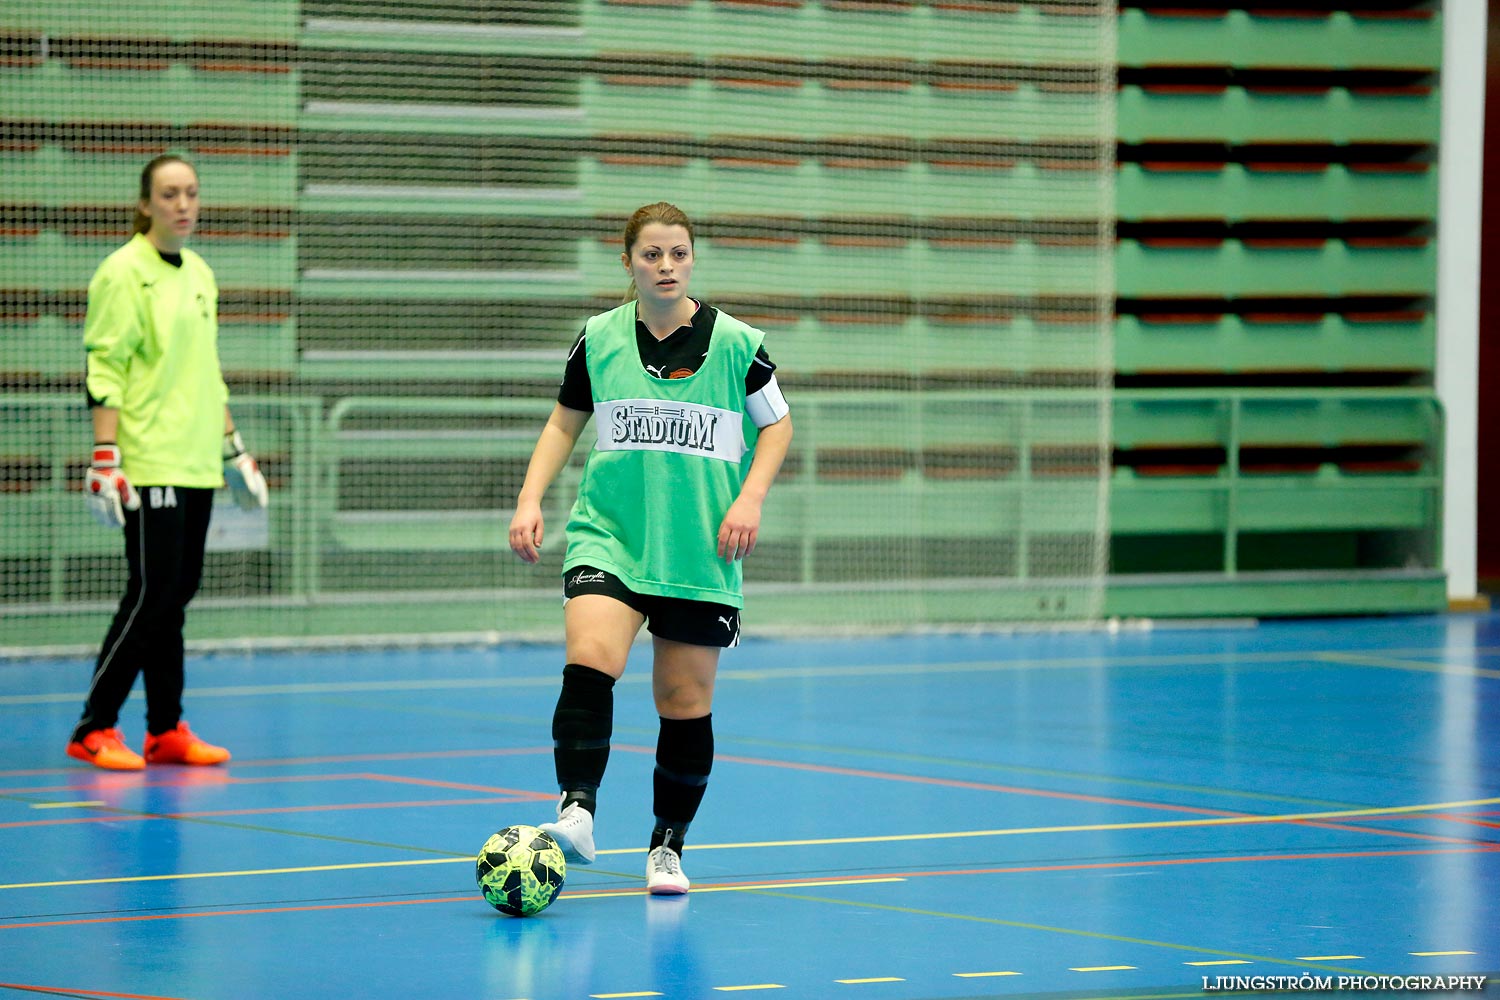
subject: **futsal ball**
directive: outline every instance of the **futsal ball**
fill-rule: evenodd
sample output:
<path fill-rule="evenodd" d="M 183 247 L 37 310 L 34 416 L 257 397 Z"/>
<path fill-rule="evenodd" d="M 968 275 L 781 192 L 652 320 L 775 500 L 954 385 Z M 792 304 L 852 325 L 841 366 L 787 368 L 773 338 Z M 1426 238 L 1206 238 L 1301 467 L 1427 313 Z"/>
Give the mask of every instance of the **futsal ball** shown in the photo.
<path fill-rule="evenodd" d="M 533 826 L 514 824 L 490 836 L 478 853 L 476 865 L 476 881 L 486 900 L 500 912 L 514 916 L 529 916 L 545 910 L 557 897 L 563 886 L 566 873 L 566 862 L 561 848 L 551 835 Z"/>

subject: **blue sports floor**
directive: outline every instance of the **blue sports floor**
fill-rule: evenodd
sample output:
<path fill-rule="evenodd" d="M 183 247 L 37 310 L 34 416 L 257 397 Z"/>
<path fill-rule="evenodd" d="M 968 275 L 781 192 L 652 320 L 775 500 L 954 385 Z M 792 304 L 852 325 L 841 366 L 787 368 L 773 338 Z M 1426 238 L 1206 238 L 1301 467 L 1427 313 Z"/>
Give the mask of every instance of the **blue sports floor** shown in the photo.
<path fill-rule="evenodd" d="M 717 765 L 683 862 L 695 885 L 687 898 L 648 898 L 642 889 L 655 730 L 645 646 L 618 687 L 614 754 L 600 800 L 597 865 L 572 868 L 562 897 L 542 915 L 520 920 L 495 913 L 475 890 L 473 853 L 496 828 L 550 818 L 554 803 L 549 727 L 562 661 L 558 647 L 235 655 L 190 661 L 187 717 L 200 734 L 235 751 L 228 767 L 105 774 L 63 756 L 90 668 L 86 661 L 0 661 L 0 995 L 212 1000 L 438 998 L 491 1000 L 733 996 L 863 1000 L 1002 997 L 1204 997 L 1207 984 L 1246 987 L 1262 977 L 1446 976 L 1500 972 L 1500 616 L 1452 616 L 1265 623 L 1253 627 L 816 641 L 754 641 L 724 655 L 716 705 Z M 143 712 L 138 692 L 122 718 L 128 741 L 139 750 Z"/>

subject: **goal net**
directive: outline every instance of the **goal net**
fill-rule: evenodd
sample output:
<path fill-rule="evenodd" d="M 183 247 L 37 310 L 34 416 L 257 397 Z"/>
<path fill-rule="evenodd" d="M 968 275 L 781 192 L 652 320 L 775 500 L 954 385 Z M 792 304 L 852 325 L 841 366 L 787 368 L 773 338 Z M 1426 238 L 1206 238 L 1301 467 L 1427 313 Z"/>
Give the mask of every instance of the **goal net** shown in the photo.
<path fill-rule="evenodd" d="M 760 545 L 746 565 L 747 630 L 923 628 L 1087 619 L 1100 614 L 1107 542 L 1114 168 L 1114 4 L 1074 0 L 358 0 L 145 0 L 81 2 L 0 9 L 0 162 L 0 647 L 95 644 L 124 585 L 122 539 L 89 520 L 79 490 L 90 444 L 81 337 L 89 277 L 128 236 L 140 167 L 161 152 L 186 156 L 201 176 L 202 220 L 191 243 L 218 275 L 220 354 L 238 424 L 272 485 L 271 508 L 246 515 L 219 495 L 202 591 L 189 616 L 189 636 L 206 641 L 454 635 L 557 636 L 565 521 L 592 430 L 546 501 L 547 543 L 540 566 L 523 566 L 507 549 L 506 530 L 532 445 L 556 395 L 566 353 L 586 317 L 620 302 L 622 223 L 638 205 L 671 200 L 695 220 L 694 295 L 763 330 L 797 429 L 791 452 L 766 507 Z"/>

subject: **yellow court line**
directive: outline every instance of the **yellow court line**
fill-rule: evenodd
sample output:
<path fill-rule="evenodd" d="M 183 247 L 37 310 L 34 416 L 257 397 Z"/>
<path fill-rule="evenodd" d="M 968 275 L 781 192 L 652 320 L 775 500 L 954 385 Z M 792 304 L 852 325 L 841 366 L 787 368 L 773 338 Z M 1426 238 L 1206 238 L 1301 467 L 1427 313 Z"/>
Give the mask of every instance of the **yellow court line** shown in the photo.
<path fill-rule="evenodd" d="M 776 679 L 853 678 L 941 673 L 1004 672 L 1033 669 L 1102 669 L 1122 667 L 1200 666 L 1214 668 L 1229 666 L 1270 666 L 1314 660 L 1326 655 L 1402 656 L 1441 655 L 1448 651 L 1441 647 L 1359 650 L 1322 650 L 1242 651 L 1228 655 L 1215 651 L 1124 656 L 1085 656 L 1007 660 L 984 659 L 912 664 L 814 665 L 777 668 L 744 668 L 719 671 L 719 679 L 759 681 Z M 1477 655 L 1500 652 L 1500 647 L 1476 647 L 1471 651 Z"/>
<path fill-rule="evenodd" d="M 31 809 L 50 809 L 96 807 L 108 805 L 105 800 L 85 800 L 83 801 L 49 802 L 45 803 L 29 803 Z"/>
<path fill-rule="evenodd" d="M 0 890 L 152 882 L 178 880 L 293 874 L 455 863 L 473 864 L 473 859 L 465 857 L 358 863 L 263 869 L 114 877 L 106 878 L 6 884 L 0 885 Z M 731 885 L 701 885 L 693 889 L 694 894 L 713 892 L 892 883 L 905 882 L 905 877 L 880 877 Z M 590 893 L 568 892 L 567 899 L 601 898 L 622 895 L 618 890 Z"/>
<path fill-rule="evenodd" d="M 1355 955 L 1328 955 L 1326 956 L 1298 956 L 1299 961 L 1319 962 L 1325 961 L 1360 960 L 1365 956 Z"/>
<path fill-rule="evenodd" d="M 1203 1000 L 1204 994 L 1200 989 L 1192 992 L 1182 993 L 1145 994 L 1132 993 L 1125 995 L 1104 995 L 1090 994 L 1089 1000 Z M 1225 996 L 1241 996 L 1246 994 L 1240 993 L 1226 993 Z"/>
<path fill-rule="evenodd" d="M 626 992 L 595 994 L 589 995 L 592 1000 L 620 1000 L 620 998 L 628 998 L 651 997 L 662 996 L 662 993 L 653 991 L 639 991 L 635 992 Z"/>
<path fill-rule="evenodd" d="M 809 882 L 760 883 L 740 885 L 697 885 L 692 888 L 692 895 L 713 892 L 749 892 L 769 890 L 825 887 L 830 886 L 899 883 L 907 880 L 897 877 L 828 880 Z M 631 895 L 618 889 L 596 892 L 567 892 L 559 899 L 568 900 L 625 897 Z"/>
<path fill-rule="evenodd" d="M 1253 964 L 1245 960 L 1235 959 L 1230 960 L 1196 961 L 1185 962 L 1184 964 L 1189 966 L 1198 967 L 1239 965 Z"/>
<path fill-rule="evenodd" d="M 756 984 L 712 987 L 715 991 L 730 992 L 787 988 L 782 984 L 767 983 L 769 984 Z"/>
<path fill-rule="evenodd" d="M 395 861 L 355 863 L 249 870 L 184 873 L 51 881 L 47 882 L 0 884 L 0 890 L 153 882 L 162 881 L 264 875 L 293 874 L 453 863 L 458 862 L 473 864 L 473 858 L 410 859 Z"/>
<path fill-rule="evenodd" d="M 436 690 L 455 690 L 557 686 L 555 677 L 533 677 L 471 678 L 437 678 L 414 680 L 312 682 L 204 687 L 193 689 L 193 697 L 198 698 L 383 693 Z M 54 692 L 56 693 L 0 696 L 0 706 L 32 705 L 71 702 L 82 696 L 81 692 Z M 637 682 L 649 680 L 651 674 L 645 673 Z"/>
<path fill-rule="evenodd" d="M 865 984 L 895 982 L 902 982 L 907 981 L 903 978 L 895 977 L 873 977 L 869 978 L 839 979 L 834 981 L 841 984 Z"/>
<path fill-rule="evenodd" d="M 1466 950 L 1447 951 L 1413 952 L 1408 954 L 1417 957 L 1465 956 L 1475 955 L 1475 952 Z"/>
<path fill-rule="evenodd" d="M 1021 975 L 1022 973 L 1014 971 L 991 971 L 987 972 L 954 973 L 954 977 L 967 978 L 997 977 Z"/>
<path fill-rule="evenodd" d="M 1490 679 L 1500 678 L 1500 670 L 1447 664 L 1448 663 L 1404 660 L 1381 656 L 1350 653 L 1327 652 L 1318 654 L 1313 658 L 1320 661 L 1337 664 L 1450 675 L 1479 677 Z"/>
<path fill-rule="evenodd" d="M 1044 669 L 1100 669 L 1121 667 L 1274 665 L 1340 655 L 1360 655 L 1361 651 L 1309 650 L 1238 652 L 1227 657 L 1221 652 L 1186 653 L 1109 657 L 1091 656 L 1000 660 L 992 659 L 952 661 L 944 663 L 807 666 L 763 669 L 752 668 L 720 670 L 717 679 L 756 681 L 787 678 L 849 678 Z M 474 677 L 403 680 L 312 682 L 206 687 L 193 689 L 194 699 L 278 695 L 400 692 L 404 691 L 490 689 L 556 686 L 556 678 L 549 676 L 528 677 Z M 82 692 L 56 692 L 50 693 L 0 696 L 0 706 L 73 703 L 82 696 Z M 1370 650 L 1370 656 L 1441 655 L 1447 650 L 1434 647 Z M 650 682 L 650 673 L 627 673 L 619 683 L 640 684 Z M 1475 646 L 1474 654 L 1500 653 L 1500 647 Z M 1482 672 L 1480 676 L 1490 676 L 1495 672 Z"/>
<path fill-rule="evenodd" d="M 1062 833 L 1222 826 L 1295 822 L 1442 811 L 1500 804 L 1500 797 L 1449 802 L 1331 811 L 1107 824 L 1095 824 L 948 832 L 694 845 L 693 850 L 838 845 Z M 0 890 L 163 881 L 169 880 L 336 871 L 429 864 L 472 863 L 472 857 L 458 857 L 341 864 L 270 869 L 153 875 L 24 883 L 0 884 Z M 644 854 L 645 848 L 599 850 L 599 855 Z"/>
<path fill-rule="evenodd" d="M 1111 966 L 1085 967 L 1080 967 L 1070 968 L 1070 971 L 1085 973 L 1113 971 L 1135 970 L 1137 967 L 1129 965 L 1113 965 Z"/>
<path fill-rule="evenodd" d="M 1264 815 L 1252 815 L 1181 820 L 1144 821 L 1112 824 L 1094 824 L 869 836 L 865 837 L 811 839 L 693 845 L 693 850 L 832 845 L 949 839 L 1077 832 L 1099 832 L 1138 829 L 1156 829 L 1278 823 L 1393 815 L 1476 807 L 1500 804 L 1500 798 L 1482 799 L 1400 806 Z M 645 849 L 626 849 L 599 853 L 641 853 Z"/>
<path fill-rule="evenodd" d="M 1283 807 L 1324 808 L 1350 808 L 1351 803 L 1299 796 L 1270 794 L 1242 789 L 1124 777 L 1116 775 L 992 762 L 867 747 L 852 748 L 840 745 L 739 736 L 735 737 L 736 745 L 767 748 L 778 751 L 792 751 L 814 755 L 855 754 L 882 760 L 893 760 L 924 766 L 974 768 L 1048 779 L 1081 780 L 1157 790 L 1176 791 L 1198 795 L 1223 796 L 1259 802 L 1282 803 Z"/>
<path fill-rule="evenodd" d="M 853 900 L 785 892 L 776 894 L 790 899 L 898 913 L 914 916 L 956 920 L 963 922 L 1023 929 L 1096 940 L 1203 954 L 1219 954 L 1229 958 L 1245 959 L 1253 962 L 1297 967 L 1301 960 L 1232 952 L 1217 949 L 1171 942 L 989 917 L 932 910 L 915 907 L 877 903 L 866 900 Z M 1338 972 L 1363 974 L 1364 970 L 1324 966 Z M 1188 996 L 1196 994 L 1163 994 L 1162 996 Z M 1150 1000 L 1145 997 L 1138 997 L 1134 1000 Z"/>

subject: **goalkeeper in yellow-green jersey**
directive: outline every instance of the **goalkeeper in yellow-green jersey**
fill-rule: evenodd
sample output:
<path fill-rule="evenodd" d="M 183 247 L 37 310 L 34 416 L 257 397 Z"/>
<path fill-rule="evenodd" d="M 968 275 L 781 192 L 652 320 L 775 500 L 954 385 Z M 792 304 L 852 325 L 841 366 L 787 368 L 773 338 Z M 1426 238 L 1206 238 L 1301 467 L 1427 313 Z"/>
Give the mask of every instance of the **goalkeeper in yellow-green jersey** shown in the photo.
<path fill-rule="evenodd" d="M 254 509 L 267 503 L 267 483 L 234 428 L 217 351 L 217 284 L 208 264 L 185 246 L 199 219 L 199 180 L 192 165 L 171 155 L 154 158 L 142 171 L 133 238 L 102 262 L 89 285 L 84 335 L 87 358 L 86 383 L 95 440 L 84 489 L 90 511 L 105 527 L 123 531 L 129 575 L 125 591 L 97 658 L 83 710 L 67 748 L 68 755 L 110 770 L 139 770 L 149 763 L 213 765 L 229 760 L 230 752 L 197 738 L 182 719 L 185 611 L 200 583 L 214 490 L 228 484 L 241 508 Z M 128 748 L 116 723 L 137 676 L 143 674 L 147 706 L 144 757 Z"/>

